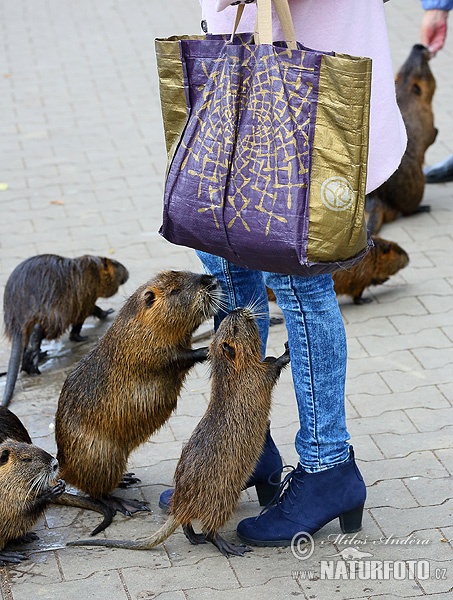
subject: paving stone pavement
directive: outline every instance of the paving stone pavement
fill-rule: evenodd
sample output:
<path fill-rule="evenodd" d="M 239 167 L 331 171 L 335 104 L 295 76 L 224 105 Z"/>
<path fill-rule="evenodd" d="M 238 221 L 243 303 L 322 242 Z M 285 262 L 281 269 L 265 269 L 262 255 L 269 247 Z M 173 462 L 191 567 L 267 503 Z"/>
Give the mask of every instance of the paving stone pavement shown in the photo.
<path fill-rule="evenodd" d="M 427 186 L 424 201 L 432 211 L 398 221 L 384 228 L 382 236 L 400 243 L 410 255 L 410 265 L 385 284 L 365 292 L 373 301 L 361 307 L 339 298 L 348 336 L 349 357 L 347 387 L 348 425 L 360 467 L 369 488 L 363 530 L 353 538 L 342 538 L 336 521 L 316 534 L 313 554 L 303 561 L 288 549 L 259 548 L 241 558 L 224 559 L 212 545 L 191 547 L 179 530 L 157 549 L 148 552 L 64 547 L 66 541 L 86 537 L 99 520 L 98 514 L 52 506 L 35 527 L 40 539 L 27 547 L 28 560 L 17 566 L 0 569 L 0 589 L 4 600 L 54 599 L 165 600 L 312 598 L 451 598 L 453 582 L 452 539 L 453 405 L 453 184 Z M 0 4 L 1 45 L 0 64 L 0 181 L 10 186 L 0 193 L 0 293 L 13 267 L 32 254 L 51 252 L 73 257 L 89 252 L 113 257 L 127 265 L 132 276 L 116 296 L 101 305 L 118 309 L 129 294 L 159 270 L 166 268 L 201 270 L 194 252 L 168 244 L 159 235 L 165 157 L 153 44 L 154 37 L 200 32 L 197 0 L 173 0 L 162 6 L 154 0 L 96 0 L 3 0 Z M 167 426 L 134 453 L 129 466 L 143 482 L 123 494 L 148 501 L 152 511 L 129 518 L 116 516 L 105 537 L 137 539 L 154 531 L 166 520 L 156 504 L 161 491 L 170 485 L 181 448 L 206 408 L 209 393 L 208 368 L 200 365 L 191 372 L 177 409 Z M 69 370 L 105 331 L 109 324 L 87 321 L 88 344 L 72 344 L 66 335 L 48 346 L 50 357 L 38 378 L 21 375 L 10 407 L 21 417 L 36 444 L 55 453 L 53 422 L 59 391 Z M 426 155 L 430 165 L 453 150 L 453 81 L 451 74 L 453 39 L 451 32 L 445 49 L 431 62 L 438 84 L 434 105 L 439 137 Z M 383 578 L 321 578 L 321 560 L 333 560 L 337 566 L 351 547 L 379 561 L 414 561 L 414 577 L 398 573 Z M 394 0 L 386 5 L 395 71 L 418 38 L 422 11 L 417 0 Z M 272 416 L 273 434 L 287 464 L 297 461 L 293 445 L 298 422 L 289 369 L 277 385 Z M 242 493 L 239 509 L 225 530 L 225 537 L 234 540 L 237 521 L 260 511 L 254 490 Z M 286 338 L 284 325 L 271 327 L 268 354 L 280 353 Z M 0 340 L 0 371 L 6 370 L 10 344 Z M 422 570 L 429 563 L 429 578 Z"/>

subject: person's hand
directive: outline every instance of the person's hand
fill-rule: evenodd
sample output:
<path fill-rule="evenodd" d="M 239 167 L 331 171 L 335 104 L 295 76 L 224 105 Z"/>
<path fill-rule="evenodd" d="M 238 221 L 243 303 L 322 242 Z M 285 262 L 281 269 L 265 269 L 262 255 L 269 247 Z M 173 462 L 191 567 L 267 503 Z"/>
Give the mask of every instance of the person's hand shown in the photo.
<path fill-rule="evenodd" d="M 426 10 L 422 20 L 421 31 L 421 43 L 428 48 L 432 57 L 444 46 L 447 32 L 447 27 L 448 11 L 442 10 L 435 9 L 431 10 Z"/>

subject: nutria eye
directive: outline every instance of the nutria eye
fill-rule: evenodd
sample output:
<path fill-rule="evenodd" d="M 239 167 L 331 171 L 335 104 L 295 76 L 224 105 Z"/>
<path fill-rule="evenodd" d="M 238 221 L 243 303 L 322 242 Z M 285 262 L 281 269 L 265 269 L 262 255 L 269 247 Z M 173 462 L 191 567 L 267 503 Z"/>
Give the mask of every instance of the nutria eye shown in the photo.
<path fill-rule="evenodd" d="M 4 450 L 3 450 L 0 456 L 0 465 L 3 465 L 7 463 L 9 458 L 10 452 L 10 451 L 6 449 Z"/>
<path fill-rule="evenodd" d="M 172 296 L 179 294 L 181 291 L 181 289 L 177 288 L 171 290 L 170 295 L 174 295 Z"/>
<path fill-rule="evenodd" d="M 22 462 L 30 463 L 32 462 L 32 458 L 26 457 L 22 459 Z"/>
<path fill-rule="evenodd" d="M 420 96 L 422 92 L 420 86 L 418 84 L 414 83 L 412 89 L 414 93 L 415 94 L 419 96 Z"/>

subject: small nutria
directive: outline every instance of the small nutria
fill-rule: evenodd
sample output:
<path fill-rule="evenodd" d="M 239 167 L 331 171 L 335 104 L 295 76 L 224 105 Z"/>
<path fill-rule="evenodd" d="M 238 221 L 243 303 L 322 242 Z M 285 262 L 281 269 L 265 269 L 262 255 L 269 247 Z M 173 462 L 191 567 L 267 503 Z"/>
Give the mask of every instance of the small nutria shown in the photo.
<path fill-rule="evenodd" d="M 406 151 L 398 168 L 389 179 L 366 197 L 366 213 L 368 230 L 374 235 L 378 233 L 383 223 L 390 222 L 401 216 L 406 216 L 419 212 L 429 211 L 429 206 L 420 206 L 423 198 L 425 183 L 423 168 L 425 153 L 429 146 L 434 143 L 437 133 L 434 123 L 432 101 L 436 85 L 434 77 L 429 66 L 430 52 L 424 45 L 417 44 L 413 47 L 409 56 L 397 74 L 395 81 L 397 102 L 406 127 L 408 140 Z"/>
<path fill-rule="evenodd" d="M 372 238 L 374 245 L 360 262 L 352 268 L 345 270 L 339 270 L 333 273 L 334 288 L 337 295 L 348 295 L 352 297 L 355 304 L 361 304 L 372 301 L 370 298 L 362 298 L 363 291 L 371 285 L 379 285 L 386 281 L 409 263 L 409 258 L 405 250 L 396 243 L 374 236 Z"/>
<path fill-rule="evenodd" d="M 52 340 L 57 339 L 71 326 L 70 338 L 73 342 L 86 339 L 79 334 L 87 316 L 94 316 L 104 320 L 113 310 L 104 311 L 95 304 L 99 297 L 109 298 L 118 291 L 119 286 L 127 281 L 129 275 L 127 270 L 121 263 L 109 258 L 87 255 L 72 259 L 50 254 L 43 254 L 26 259 L 13 270 L 6 283 L 3 300 L 5 332 L 12 345 L 2 406 L 8 406 L 12 396 L 22 360 L 22 370 L 30 374 L 39 374 L 38 362 L 41 356 L 40 347 L 43 339 Z"/>
<path fill-rule="evenodd" d="M 175 487 L 170 509 L 170 516 L 165 525 L 152 536 L 136 542 L 116 540 L 87 540 L 71 542 L 67 545 L 91 545 L 145 550 L 150 549 L 161 543 L 173 533 L 179 525 L 183 526 L 184 533 L 192 544 L 211 542 L 225 555 L 241 555 L 250 549 L 245 546 L 229 543 L 219 535 L 219 531 L 234 513 L 242 490 L 253 471 L 262 451 L 267 431 L 272 391 L 279 377 L 281 370 L 290 360 L 288 347 L 283 355 L 278 358 L 269 357 L 261 361 L 259 332 L 252 312 L 246 308 L 238 308 L 223 319 L 209 348 L 209 355 L 211 362 L 211 396 L 208 408 L 183 449 L 175 473 L 174 483 Z M 195 534 L 192 524 L 194 520 L 200 521 L 203 534 Z"/>
<path fill-rule="evenodd" d="M 148 509 L 144 504 L 114 497 L 109 494 L 121 483 L 125 486 L 138 480 L 129 478 L 122 479 L 130 452 L 143 443 L 167 421 L 175 409 L 184 380 L 191 367 L 207 359 L 207 348 L 191 349 L 192 334 L 206 320 L 217 312 L 221 298 L 221 289 L 215 277 L 188 272 L 164 271 L 140 287 L 128 300 L 96 347 L 84 357 L 66 379 L 59 398 L 55 424 L 58 460 L 63 478 L 94 499 L 110 507 L 114 514 L 118 510 L 128 515 L 135 511 Z M 102 523 L 93 534 L 105 528 L 106 524 Z"/>
<path fill-rule="evenodd" d="M 36 522 L 50 503 L 64 493 L 65 485 L 63 480 L 57 480 L 58 464 L 56 459 L 40 448 L 32 444 L 29 434 L 17 416 L 5 407 L 0 407 L 0 564 L 17 563 L 26 558 L 23 554 L 15 551 L 3 551 L 9 541 L 26 542 L 37 538 L 34 534 L 30 534 L 29 530 Z"/>

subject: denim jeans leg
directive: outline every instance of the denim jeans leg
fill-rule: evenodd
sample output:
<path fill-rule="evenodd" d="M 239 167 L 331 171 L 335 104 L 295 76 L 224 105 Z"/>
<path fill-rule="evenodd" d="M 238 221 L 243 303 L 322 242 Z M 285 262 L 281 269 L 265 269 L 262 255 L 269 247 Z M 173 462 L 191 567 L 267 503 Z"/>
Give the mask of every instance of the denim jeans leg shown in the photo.
<path fill-rule="evenodd" d="M 266 284 L 272 288 L 285 317 L 291 358 L 291 366 L 299 413 L 300 427 L 295 443 L 302 467 L 309 472 L 318 472 L 346 461 L 349 457 L 349 436 L 346 426 L 344 394 L 345 390 L 347 351 L 344 325 L 334 290 L 331 275 L 304 277 L 265 273 Z"/>
<path fill-rule="evenodd" d="M 260 334 L 262 355 L 265 355 L 269 326 L 269 306 L 262 272 L 242 268 L 220 257 L 197 250 L 197 254 L 200 259 L 206 272 L 217 277 L 225 295 L 223 299 L 224 306 L 214 319 L 215 330 L 227 313 L 239 307 L 251 307 L 258 316 L 256 320 Z"/>

